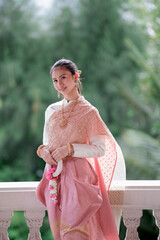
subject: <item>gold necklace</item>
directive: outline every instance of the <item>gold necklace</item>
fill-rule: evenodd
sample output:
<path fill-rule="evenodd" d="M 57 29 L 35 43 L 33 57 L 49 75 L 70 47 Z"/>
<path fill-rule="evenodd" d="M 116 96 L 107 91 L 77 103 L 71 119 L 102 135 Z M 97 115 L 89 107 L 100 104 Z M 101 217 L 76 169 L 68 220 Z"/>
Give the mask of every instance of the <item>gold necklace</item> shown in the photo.
<path fill-rule="evenodd" d="M 60 128 L 65 128 L 66 127 L 68 123 L 68 119 L 76 104 L 77 104 L 78 98 L 77 98 L 73 104 L 73 105 L 68 114 L 66 118 L 64 118 L 64 99 L 62 103 L 62 107 L 61 114 L 62 118 L 59 123 Z"/>

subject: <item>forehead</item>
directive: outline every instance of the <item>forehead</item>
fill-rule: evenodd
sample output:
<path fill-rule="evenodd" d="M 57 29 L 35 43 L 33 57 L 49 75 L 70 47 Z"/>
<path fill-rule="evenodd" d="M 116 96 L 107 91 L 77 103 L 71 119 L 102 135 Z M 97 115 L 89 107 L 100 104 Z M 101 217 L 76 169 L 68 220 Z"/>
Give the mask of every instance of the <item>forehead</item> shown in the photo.
<path fill-rule="evenodd" d="M 59 67 L 55 68 L 52 72 L 51 76 L 53 77 L 51 78 L 57 78 L 64 74 L 71 74 L 69 70 L 64 67 Z"/>

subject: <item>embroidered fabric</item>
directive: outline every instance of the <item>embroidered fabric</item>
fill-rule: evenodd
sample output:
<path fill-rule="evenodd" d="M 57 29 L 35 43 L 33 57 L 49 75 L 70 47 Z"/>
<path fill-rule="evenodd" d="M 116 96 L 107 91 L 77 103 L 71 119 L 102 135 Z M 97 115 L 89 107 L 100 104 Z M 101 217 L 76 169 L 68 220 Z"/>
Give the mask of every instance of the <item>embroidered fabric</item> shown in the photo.
<path fill-rule="evenodd" d="M 73 156 L 76 157 L 87 157 L 102 156 L 104 155 L 105 147 L 104 141 L 105 137 L 102 135 L 98 135 L 94 137 L 91 137 L 89 141 L 90 145 L 86 144 L 82 144 L 72 143 L 74 150 L 75 151 Z M 117 181 L 124 181 L 126 178 L 126 170 L 124 158 L 121 149 L 116 141 L 117 157 L 117 161 L 113 177 L 112 182 L 112 186 L 116 180 L 116 185 L 117 183 Z M 62 101 L 59 101 L 59 102 L 49 105 L 45 112 L 45 121 L 43 133 L 43 143 L 44 145 L 48 145 L 49 141 L 47 140 L 49 139 L 48 132 L 47 127 L 48 129 L 49 119 L 54 112 L 55 111 L 60 110 L 62 105 Z M 73 101 L 67 102 L 67 100 L 64 100 L 64 106 L 65 106 L 71 103 Z M 50 164 L 46 167 L 49 169 L 50 168 Z M 79 98 L 83 98 L 83 96 L 82 96 Z"/>

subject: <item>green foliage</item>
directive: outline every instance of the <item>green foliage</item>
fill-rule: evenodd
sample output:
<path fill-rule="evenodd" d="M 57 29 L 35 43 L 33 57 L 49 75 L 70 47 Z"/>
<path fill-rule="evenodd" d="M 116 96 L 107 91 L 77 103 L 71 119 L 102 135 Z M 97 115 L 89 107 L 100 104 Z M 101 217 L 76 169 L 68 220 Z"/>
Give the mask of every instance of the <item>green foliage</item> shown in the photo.
<path fill-rule="evenodd" d="M 141 131 L 139 131 L 131 129 L 125 129 L 119 138 L 118 141 L 123 150 L 124 155 L 125 155 L 127 166 L 127 179 L 138 179 L 145 180 L 143 179 L 149 180 L 151 179 L 158 180 L 160 176 L 159 167 L 160 146 L 160 142 L 147 134 Z"/>
<path fill-rule="evenodd" d="M 159 230 L 157 226 L 155 226 L 155 220 L 152 214 L 152 211 L 151 210 L 149 211 L 144 210 L 143 213 L 143 215 L 141 219 L 140 226 L 138 227 L 138 231 L 140 239 L 151 240 L 149 239 L 156 240 L 157 240 L 159 232 Z"/>
<path fill-rule="evenodd" d="M 8 229 L 9 239 L 12 240 L 18 240 L 27 239 L 29 232 L 28 226 L 27 225 L 26 220 L 24 216 L 24 212 L 20 212 L 20 211 L 18 212 L 14 212 L 14 216 L 12 218 L 10 227 Z M 40 230 L 42 238 L 43 239 L 47 239 L 52 240 L 53 238 L 52 234 L 50 230 L 48 219 L 47 213 L 43 220 L 43 224 Z"/>
<path fill-rule="evenodd" d="M 1 177 L 1 181 L 13 181 L 36 180 L 36 170 L 40 164 L 36 155 L 36 148 L 41 143 L 44 118 L 44 111 L 46 106 L 49 102 L 49 95 L 51 99 L 52 94 L 49 81 L 48 70 L 49 66 L 46 67 L 47 58 L 45 55 L 44 35 L 40 35 L 39 27 L 34 20 L 33 9 L 31 2 L 25 1 L 12 1 L 12 4 L 7 1 L 3 1 L 0 10 L 0 21 L 2 26 L 0 36 L 1 55 L 0 58 L 1 86 L 0 91 L 0 115 L 1 113 L 0 125 L 4 127 L 0 131 L 0 143 L 1 157 L 0 162 L 4 171 Z M 46 61 L 44 61 L 44 57 L 46 57 Z"/>
<path fill-rule="evenodd" d="M 26 221 L 24 217 L 24 213 L 22 212 L 14 212 L 14 216 L 12 218 L 10 227 L 8 229 L 9 239 L 12 240 L 22 240 L 22 235 L 26 240 L 29 232 L 26 222 Z"/>

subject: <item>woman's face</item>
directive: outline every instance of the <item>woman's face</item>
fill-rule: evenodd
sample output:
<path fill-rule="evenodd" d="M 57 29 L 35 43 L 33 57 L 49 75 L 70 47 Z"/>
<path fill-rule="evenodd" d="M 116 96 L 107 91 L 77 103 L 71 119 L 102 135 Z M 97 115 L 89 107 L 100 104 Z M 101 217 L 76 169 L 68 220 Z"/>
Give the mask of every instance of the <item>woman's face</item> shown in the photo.
<path fill-rule="evenodd" d="M 53 83 L 54 86 L 56 90 L 62 94 L 65 98 L 69 97 L 70 98 L 74 97 L 77 92 L 76 83 L 78 79 L 78 74 L 72 75 L 72 73 L 67 69 L 63 67 L 58 67 L 54 69 L 51 75 Z"/>

